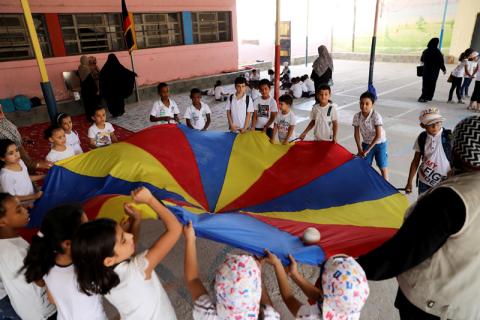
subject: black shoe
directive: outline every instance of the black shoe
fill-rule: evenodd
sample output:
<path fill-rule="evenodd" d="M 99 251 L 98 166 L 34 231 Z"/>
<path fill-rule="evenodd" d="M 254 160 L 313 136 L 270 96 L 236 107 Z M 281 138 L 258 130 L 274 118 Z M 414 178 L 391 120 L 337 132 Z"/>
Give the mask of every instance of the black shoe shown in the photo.
<path fill-rule="evenodd" d="M 427 100 L 422 98 L 420 98 L 419 97 L 418 102 L 425 103 L 427 102 Z"/>

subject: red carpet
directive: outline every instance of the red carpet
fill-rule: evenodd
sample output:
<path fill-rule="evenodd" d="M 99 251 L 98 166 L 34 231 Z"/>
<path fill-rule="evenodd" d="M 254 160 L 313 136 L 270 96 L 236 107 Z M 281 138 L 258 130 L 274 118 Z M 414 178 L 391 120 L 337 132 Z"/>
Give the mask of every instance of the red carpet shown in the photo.
<path fill-rule="evenodd" d="M 24 147 L 32 158 L 36 160 L 44 159 L 50 150 L 50 143 L 43 137 L 44 131 L 50 125 L 50 121 L 45 123 L 37 124 L 31 126 L 19 128 L 19 132 L 24 140 Z M 73 128 L 78 134 L 80 138 L 83 151 L 85 152 L 89 150 L 89 140 L 87 136 L 89 124 L 86 120 L 84 115 L 80 115 L 78 116 L 72 116 Z M 118 139 L 121 141 L 134 133 L 117 125 L 113 125 L 115 129 L 115 133 Z"/>

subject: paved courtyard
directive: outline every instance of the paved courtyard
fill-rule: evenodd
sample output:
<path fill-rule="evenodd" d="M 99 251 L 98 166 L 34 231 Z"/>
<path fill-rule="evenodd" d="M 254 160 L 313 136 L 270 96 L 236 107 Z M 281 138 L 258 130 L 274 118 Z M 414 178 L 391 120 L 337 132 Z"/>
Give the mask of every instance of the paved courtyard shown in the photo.
<path fill-rule="evenodd" d="M 387 63 L 376 63 L 374 82 L 379 97 L 376 108 L 383 117 L 385 129 L 389 143 L 390 181 L 396 188 L 403 188 L 406 182 L 410 162 L 413 155 L 412 146 L 416 136 L 422 131 L 417 122 L 419 113 L 423 108 L 436 105 L 447 119 L 444 127 L 451 128 L 461 119 L 472 114 L 462 104 L 446 104 L 449 86 L 446 81 L 447 76 L 440 75 L 434 101 L 428 104 L 422 104 L 417 102 L 421 89 L 421 78 L 416 77 L 415 64 Z M 358 112 L 358 97 L 365 90 L 368 77 L 368 62 L 335 60 L 334 83 L 332 100 L 338 105 L 339 114 L 339 143 L 355 154 L 356 149 L 351 123 L 354 113 Z M 183 239 L 178 244 L 160 266 L 156 269 L 176 310 L 179 319 L 191 319 L 191 301 L 185 289 L 183 281 Z M 398 313 L 393 306 L 396 290 L 396 280 L 389 280 L 380 282 L 370 282 L 371 293 L 361 319 L 373 320 L 377 319 L 388 320 L 398 319 Z M 198 239 L 199 267 L 207 288 L 211 287 L 214 270 L 222 261 L 227 253 L 235 250 L 225 245 L 206 240 Z M 133 131 L 137 131 L 151 125 L 148 118 L 153 101 L 143 101 L 127 106 L 127 113 L 120 118 L 113 119 L 112 122 Z M 212 112 L 212 123 L 209 130 L 227 130 L 227 122 L 223 103 L 214 102 L 213 97 L 204 97 L 203 101 L 210 105 Z M 280 311 L 283 319 L 293 319 L 282 302 L 273 274 L 273 270 L 267 268 L 264 276 L 276 309 Z M 296 132 L 301 133 L 308 123 L 309 110 L 314 103 L 312 99 L 299 99 L 294 102 L 293 110 L 298 120 Z M 162 227 L 160 221 L 144 221 L 142 225 L 142 234 L 139 246 L 146 249 L 161 233 Z M 183 118 L 183 113 L 188 106 L 190 101 L 188 92 L 171 96 L 179 106 Z M 313 282 L 318 276 L 318 269 L 308 266 L 303 266 L 301 271 Z M 292 66 L 293 76 L 299 76 L 311 72 L 311 66 Z M 110 309 L 109 314 L 113 320 L 116 313 Z M 231 84 L 225 88 L 233 93 L 234 89 Z M 416 195 L 410 195 L 409 200 L 414 202 Z M 450 65 L 446 67 L 450 72 L 454 66 Z M 469 90 L 473 91 L 473 84 Z"/>

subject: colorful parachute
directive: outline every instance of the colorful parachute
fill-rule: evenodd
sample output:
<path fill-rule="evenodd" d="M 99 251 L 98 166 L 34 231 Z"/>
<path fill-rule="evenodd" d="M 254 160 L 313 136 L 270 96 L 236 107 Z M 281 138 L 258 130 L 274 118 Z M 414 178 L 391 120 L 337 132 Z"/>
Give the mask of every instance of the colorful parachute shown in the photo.
<path fill-rule="evenodd" d="M 38 226 L 47 210 L 56 205 L 68 202 L 82 202 L 89 218 L 108 217 L 119 220 L 123 217 L 122 204 L 129 200 L 129 194 L 132 189 L 142 185 L 147 187 L 172 210 L 182 222 L 192 221 L 198 235 L 258 254 L 267 248 L 276 253 L 285 261 L 290 252 L 302 263 L 318 264 L 331 254 L 344 253 L 356 256 L 369 251 L 391 237 L 401 224 L 407 204 L 407 199 L 381 177 L 364 160 L 354 157 L 340 145 L 327 142 L 302 142 L 286 146 L 272 145 L 264 134 L 255 131 L 240 135 L 221 132 L 199 132 L 180 125 L 162 125 L 146 129 L 132 136 L 123 142 L 89 152 L 60 162 L 50 170 L 43 188 L 44 196 L 38 201 L 31 215 L 31 227 Z M 307 227 L 316 227 L 322 235 L 318 245 L 305 246 L 300 238 Z M 145 218 L 155 218 L 155 214 L 147 207 L 142 212 Z"/>

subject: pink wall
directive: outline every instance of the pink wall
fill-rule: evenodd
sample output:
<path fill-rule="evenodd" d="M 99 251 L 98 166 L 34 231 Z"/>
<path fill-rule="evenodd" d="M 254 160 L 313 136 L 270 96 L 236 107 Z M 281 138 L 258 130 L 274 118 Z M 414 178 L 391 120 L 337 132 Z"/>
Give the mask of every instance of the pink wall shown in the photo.
<path fill-rule="evenodd" d="M 130 11 L 136 12 L 221 11 L 232 11 L 232 35 L 233 41 L 220 43 L 191 45 L 138 50 L 134 52 L 135 69 L 138 76 L 137 81 L 140 86 L 178 79 L 187 78 L 236 70 L 238 65 L 238 57 L 235 0 L 205 0 L 201 1 L 185 0 L 181 2 L 173 0 L 151 1 L 129 0 L 127 4 Z M 40 74 L 35 60 L 0 62 L 0 97 L 10 97 L 20 93 L 29 96 L 42 96 L 40 88 Z M 30 1 L 32 12 L 44 13 L 49 12 L 67 13 L 84 12 L 120 12 L 120 0 L 55 1 L 51 0 L 41 1 Z M 48 73 L 57 99 L 60 100 L 69 98 L 62 76 L 62 72 L 77 69 L 80 56 L 45 58 Z M 1 12 L 5 13 L 22 12 L 18 0 L 3 0 Z M 122 64 L 128 68 L 131 67 L 128 52 L 115 52 Z M 100 68 L 105 63 L 108 53 L 95 54 Z"/>

